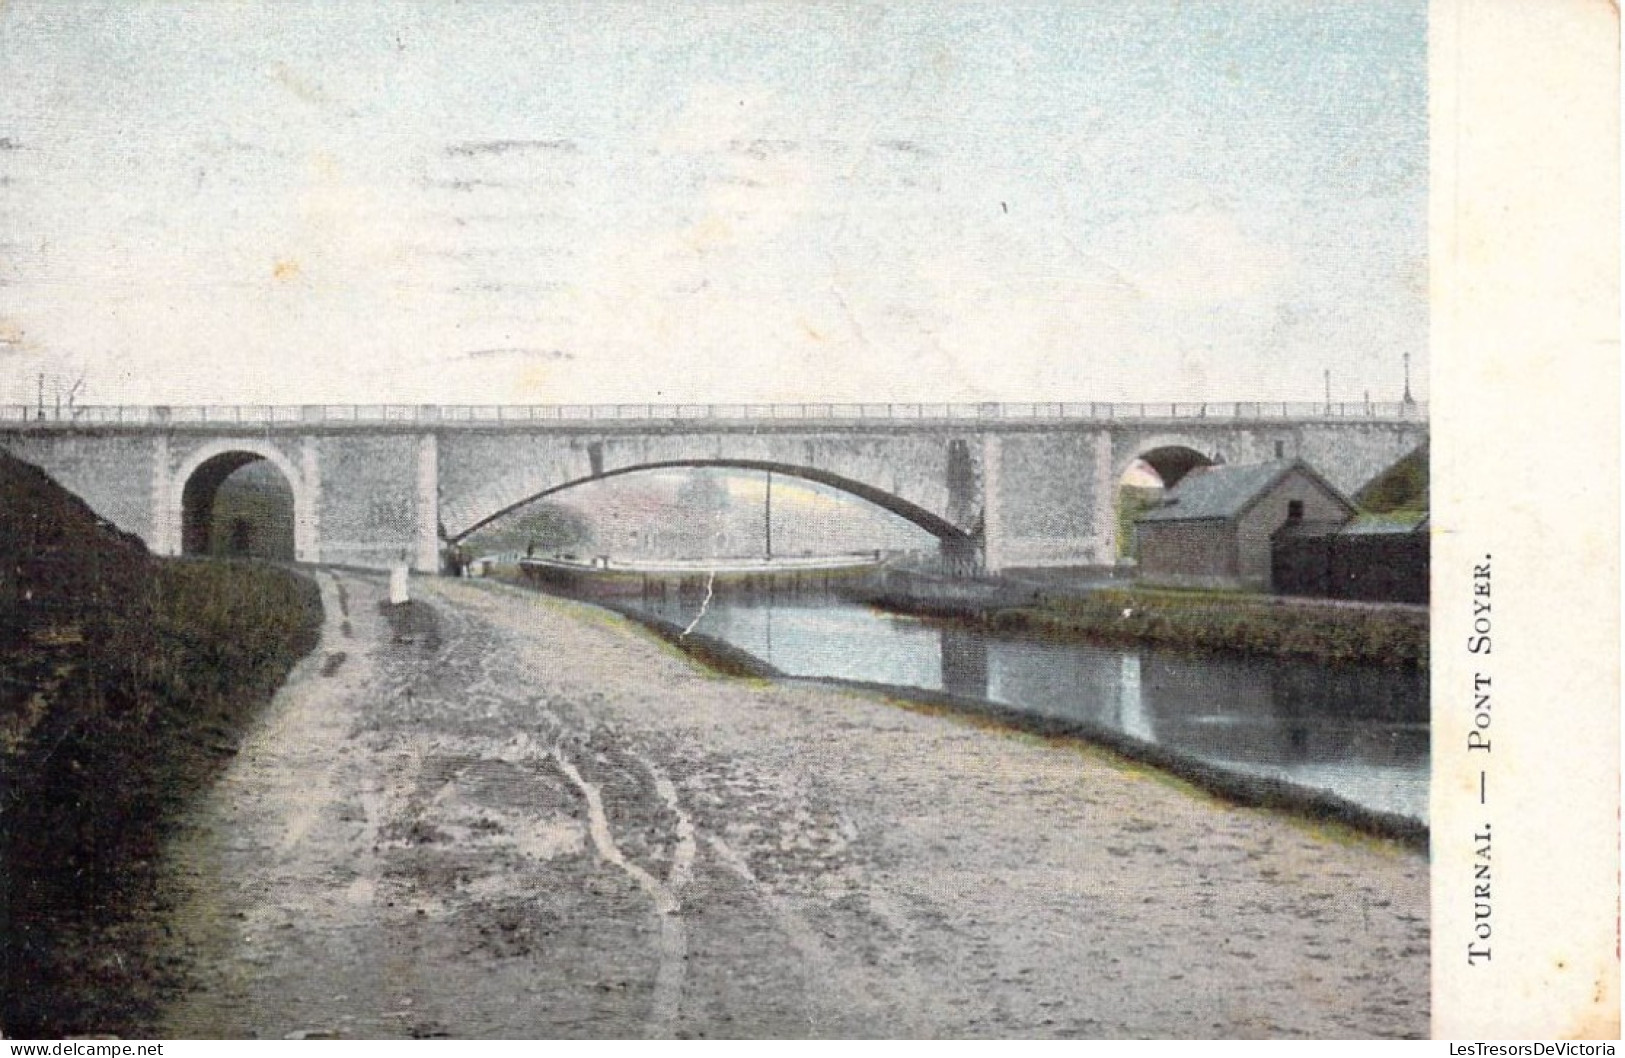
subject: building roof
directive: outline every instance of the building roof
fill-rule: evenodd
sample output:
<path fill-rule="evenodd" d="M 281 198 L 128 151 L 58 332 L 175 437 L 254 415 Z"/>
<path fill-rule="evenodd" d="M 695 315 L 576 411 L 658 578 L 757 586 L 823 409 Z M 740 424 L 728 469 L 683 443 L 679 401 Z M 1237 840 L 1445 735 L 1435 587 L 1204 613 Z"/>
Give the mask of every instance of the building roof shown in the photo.
<path fill-rule="evenodd" d="M 1337 499 L 1352 514 L 1355 506 L 1301 459 L 1254 464 L 1212 466 L 1191 471 L 1169 492 L 1162 504 L 1147 511 L 1135 520 L 1147 522 L 1165 522 L 1207 520 L 1229 520 L 1240 516 L 1291 471 L 1300 470 Z"/>
<path fill-rule="evenodd" d="M 1361 515 L 1344 526 L 1341 532 L 1347 535 L 1374 535 L 1407 534 L 1427 530 L 1429 521 L 1427 512 L 1413 512 Z"/>
<path fill-rule="evenodd" d="M 1346 523 L 1339 521 L 1322 521 L 1300 520 L 1298 521 L 1288 521 L 1274 532 L 1272 539 L 1299 538 L 1314 538 L 1338 535 Z"/>

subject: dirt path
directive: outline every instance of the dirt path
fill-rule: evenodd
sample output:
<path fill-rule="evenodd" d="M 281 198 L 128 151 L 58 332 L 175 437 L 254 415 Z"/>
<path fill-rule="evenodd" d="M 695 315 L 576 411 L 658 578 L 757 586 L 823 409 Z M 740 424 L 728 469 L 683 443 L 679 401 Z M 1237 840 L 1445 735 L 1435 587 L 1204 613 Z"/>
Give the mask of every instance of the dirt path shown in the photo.
<path fill-rule="evenodd" d="M 322 646 L 297 673 L 171 852 L 178 910 L 171 953 L 193 981 L 158 1030 L 177 1036 L 1277 1036 L 1423 1035 L 1427 1030 L 1427 870 L 1425 858 L 1382 845 L 1338 839 L 1263 813 L 1230 808 L 1095 753 L 914 711 L 854 693 L 713 677 L 624 622 L 587 608 L 480 582 L 417 582 L 413 621 L 386 620 L 375 580 L 321 574 L 328 617 Z"/>

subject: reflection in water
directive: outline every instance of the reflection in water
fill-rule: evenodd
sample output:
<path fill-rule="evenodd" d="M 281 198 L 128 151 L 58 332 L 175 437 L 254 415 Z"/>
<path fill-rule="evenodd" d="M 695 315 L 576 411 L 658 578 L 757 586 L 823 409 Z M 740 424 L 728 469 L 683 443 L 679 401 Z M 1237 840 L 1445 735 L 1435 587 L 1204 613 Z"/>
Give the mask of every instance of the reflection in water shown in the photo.
<path fill-rule="evenodd" d="M 942 672 L 941 689 L 955 695 L 981 699 L 988 697 L 988 645 L 985 638 L 959 626 L 944 625 L 939 628 Z"/>
<path fill-rule="evenodd" d="M 1367 807 L 1426 820 L 1429 760 L 1428 702 L 1425 676 L 1368 667 L 1332 668 L 1277 659 L 1184 656 L 1152 650 L 1050 642 L 956 626 L 937 626 L 826 597 L 798 595 L 777 598 L 743 597 L 713 600 L 698 630 L 752 653 L 790 675 L 832 677 L 944 691 L 1116 729 L 1140 740 L 1167 746 L 1232 771 L 1271 776 L 1327 790 Z M 697 600 L 645 599 L 647 611 L 685 626 L 698 610 Z"/>
<path fill-rule="evenodd" d="M 1155 734 L 1146 711 L 1141 689 L 1141 657 L 1136 653 L 1124 652 L 1120 658 L 1120 677 L 1118 699 L 1118 725 L 1126 734 L 1146 742 L 1155 742 Z"/>

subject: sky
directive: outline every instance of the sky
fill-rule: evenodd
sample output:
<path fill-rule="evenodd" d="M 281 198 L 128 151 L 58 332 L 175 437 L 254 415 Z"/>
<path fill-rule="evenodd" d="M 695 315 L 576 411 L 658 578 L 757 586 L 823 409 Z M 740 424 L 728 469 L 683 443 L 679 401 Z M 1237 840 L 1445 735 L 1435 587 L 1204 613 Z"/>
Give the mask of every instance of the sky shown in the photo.
<path fill-rule="evenodd" d="M 1334 400 L 1398 400 L 1408 352 L 1416 397 L 1427 392 L 1427 5 L 1421 0 L 886 2 L 403 3 L 396 0 L 168 3 L 11 0 L 0 16 L 0 402 L 33 402 L 41 372 L 53 387 L 79 381 L 78 403 L 506 403 L 818 401 L 1321 400 L 1329 376 Z"/>

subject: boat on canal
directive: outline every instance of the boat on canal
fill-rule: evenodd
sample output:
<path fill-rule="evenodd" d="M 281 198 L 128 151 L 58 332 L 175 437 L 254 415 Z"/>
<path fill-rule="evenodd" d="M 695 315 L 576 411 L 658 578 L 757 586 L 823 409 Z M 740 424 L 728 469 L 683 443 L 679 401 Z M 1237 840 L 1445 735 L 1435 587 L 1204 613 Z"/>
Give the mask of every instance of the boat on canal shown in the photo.
<path fill-rule="evenodd" d="M 572 555 L 521 558 L 517 563 L 520 576 L 530 585 L 591 597 L 600 597 L 697 592 L 821 591 L 855 584 L 878 575 L 895 556 L 880 550 L 839 555 L 785 556 L 742 558 L 636 560 L 597 556 L 585 559 Z"/>

